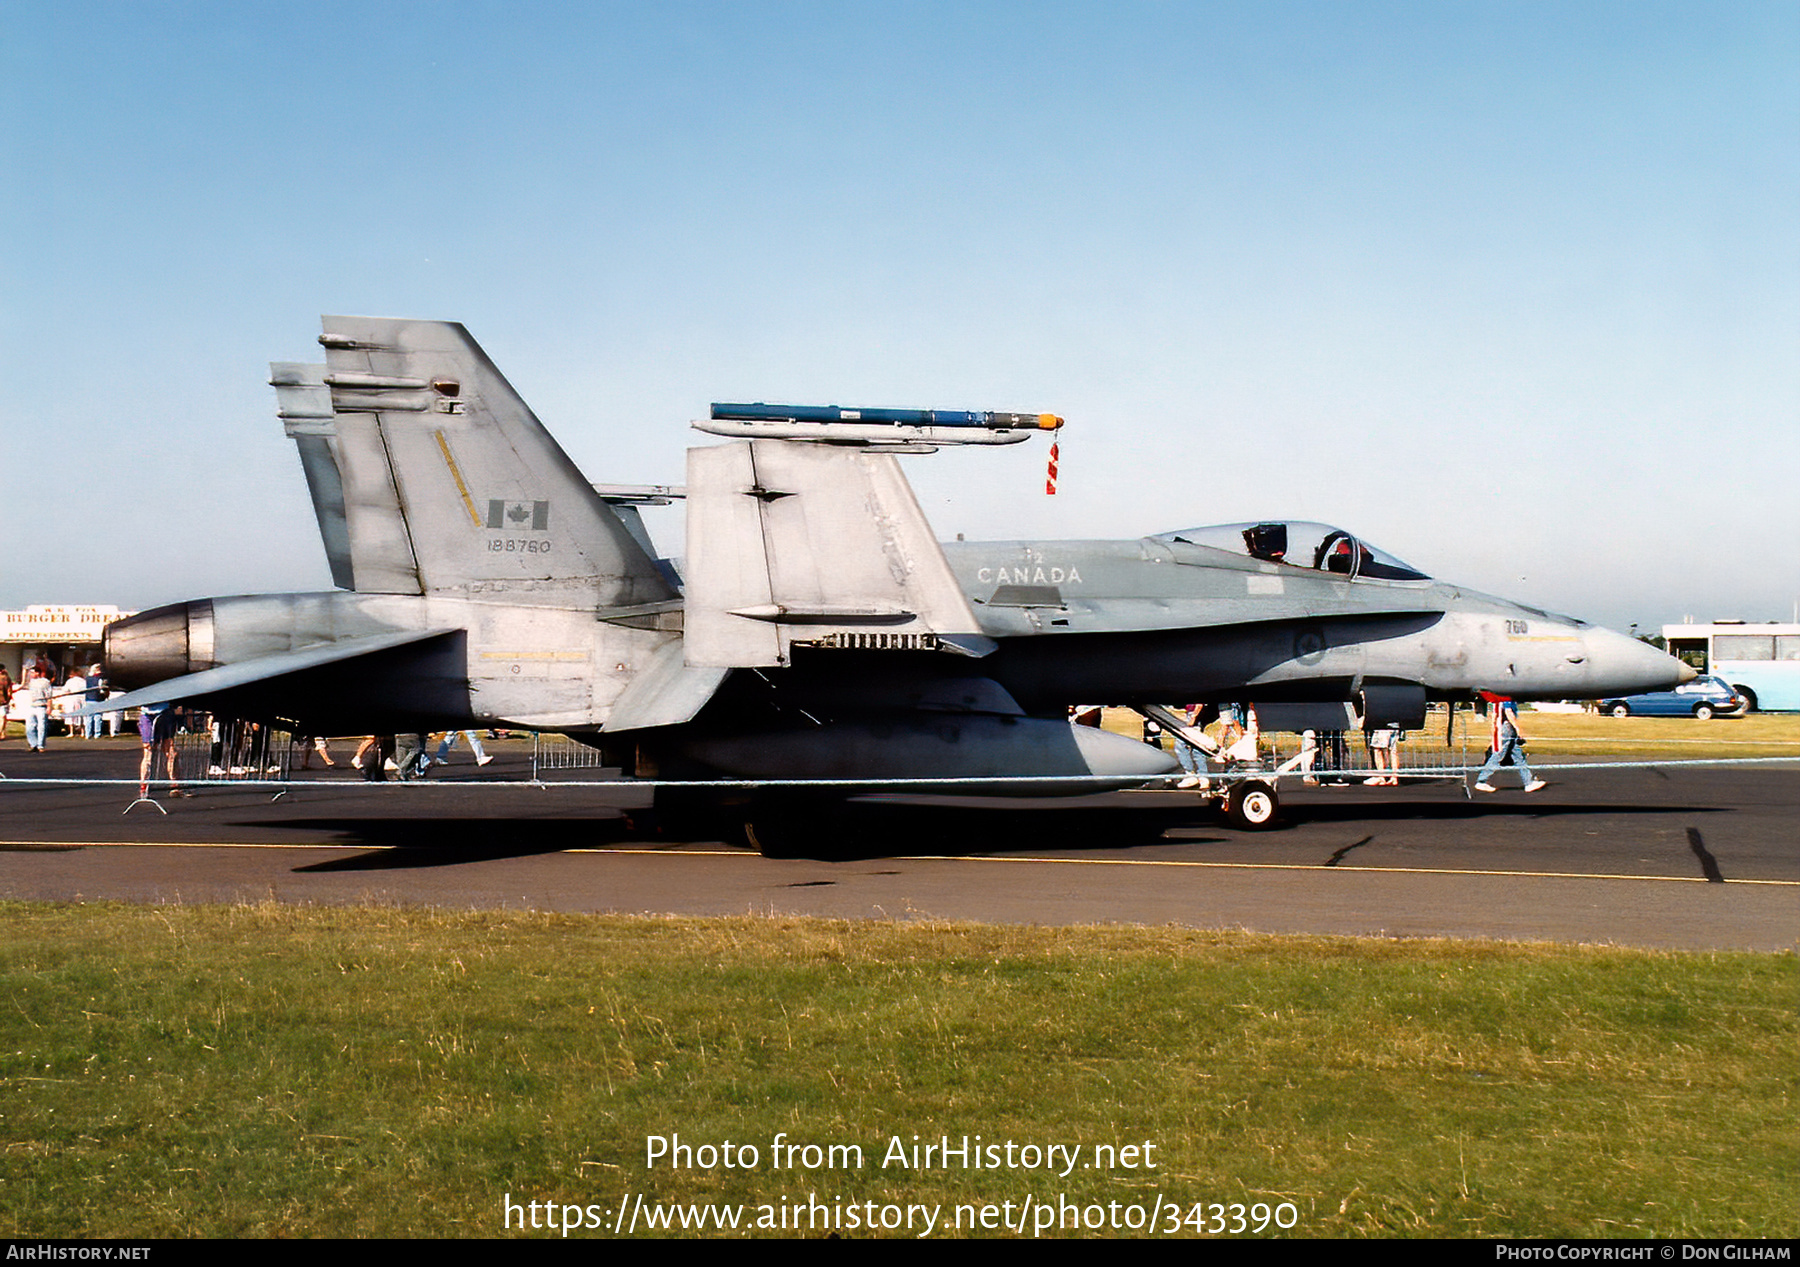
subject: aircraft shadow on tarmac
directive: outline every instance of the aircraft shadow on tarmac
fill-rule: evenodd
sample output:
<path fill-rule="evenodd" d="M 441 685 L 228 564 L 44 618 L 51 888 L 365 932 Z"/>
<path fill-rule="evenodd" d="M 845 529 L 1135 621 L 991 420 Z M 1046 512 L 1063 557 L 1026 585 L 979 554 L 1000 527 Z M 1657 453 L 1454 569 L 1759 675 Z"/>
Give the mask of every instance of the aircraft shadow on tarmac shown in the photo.
<path fill-rule="evenodd" d="M 331 844 L 374 851 L 293 868 L 297 873 L 415 869 L 557 853 L 573 849 L 680 848 L 695 843 L 749 850 L 742 833 L 727 822 L 662 825 L 646 814 L 642 819 L 611 817 L 588 820 L 512 820 L 500 818 L 343 818 L 288 820 L 283 827 L 329 835 Z M 879 809 L 840 809 L 829 824 L 830 847 L 799 855 L 834 860 L 858 860 L 908 854 L 984 853 L 1022 849 L 1112 849 L 1154 843 L 1173 825 L 1192 825 L 1195 814 L 1109 808 L 1056 812 L 976 810 L 886 806 Z"/>
<path fill-rule="evenodd" d="M 1363 805 L 1340 803 L 1310 805 L 1289 814 L 1288 825 L 1304 822 L 1332 823 L 1437 820 L 1452 822 L 1492 818 L 1530 819 L 1619 815 L 1692 815 L 1728 812 L 1720 806 L 1668 805 L 1652 806 L 1630 803 L 1561 803 L 1533 798 L 1514 797 L 1504 800 L 1433 802 L 1380 802 Z"/>
<path fill-rule="evenodd" d="M 1223 843 L 1261 834 L 1225 829 L 1217 812 L 1206 808 L 1069 808 L 1056 811 L 901 805 L 863 806 L 840 806 L 820 832 L 819 847 L 794 850 L 792 856 L 835 861 L 858 861 L 913 854 L 954 855 L 1005 852 L 1111 851 L 1155 844 L 1177 830 L 1182 844 Z M 727 822 L 662 824 L 647 816 L 560 820 L 489 818 L 343 818 L 292 820 L 287 827 L 330 834 L 343 847 L 376 851 L 295 868 L 296 872 L 405 870 L 556 853 L 572 849 L 677 848 L 696 843 L 747 849 L 742 834 Z M 1435 820 L 1447 823 L 1506 818 L 1533 819 L 1624 815 L 1693 816 L 1725 812 L 1716 806 L 1653 806 L 1608 803 L 1579 805 L 1511 797 L 1505 801 L 1325 803 L 1293 807 L 1275 824 L 1274 835 L 1301 825 Z"/>
<path fill-rule="evenodd" d="M 425 868 L 557 853 L 578 848 L 601 848 L 638 842 L 621 817 L 586 820 L 525 820 L 498 818 L 368 818 L 295 819 L 283 825 L 304 831 L 328 833 L 340 846 L 378 851 L 294 868 L 297 873 Z"/>

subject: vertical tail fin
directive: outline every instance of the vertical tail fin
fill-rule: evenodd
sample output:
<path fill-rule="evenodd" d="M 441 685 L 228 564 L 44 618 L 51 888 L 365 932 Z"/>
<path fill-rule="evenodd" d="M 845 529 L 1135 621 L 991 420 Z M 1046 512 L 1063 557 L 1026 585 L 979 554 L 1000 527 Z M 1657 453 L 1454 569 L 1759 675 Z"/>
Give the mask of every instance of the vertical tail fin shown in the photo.
<path fill-rule="evenodd" d="M 326 366 L 272 365 L 283 420 L 299 445 L 336 582 L 365 593 L 475 592 L 502 586 L 508 602 L 605 608 L 665 601 L 675 596 L 651 557 L 580 472 L 460 324 L 357 317 L 325 317 Z"/>
<path fill-rule="evenodd" d="M 296 441 L 335 586 L 348 590 L 356 589 L 342 478 L 335 450 L 335 417 L 325 380 L 326 366 L 290 362 L 271 363 L 271 385 L 277 389 L 278 411 L 287 435 Z"/>

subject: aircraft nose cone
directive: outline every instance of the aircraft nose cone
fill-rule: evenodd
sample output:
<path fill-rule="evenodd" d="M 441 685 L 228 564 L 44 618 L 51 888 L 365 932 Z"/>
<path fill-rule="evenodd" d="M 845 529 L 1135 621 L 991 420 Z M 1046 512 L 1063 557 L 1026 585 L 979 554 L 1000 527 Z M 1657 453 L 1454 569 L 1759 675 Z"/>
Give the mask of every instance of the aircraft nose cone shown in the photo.
<path fill-rule="evenodd" d="M 1696 679 L 1699 675 L 1698 670 L 1683 662 L 1680 667 L 1681 673 L 1678 684 L 1683 684 Z"/>
<path fill-rule="evenodd" d="M 1608 630 L 1593 630 L 1586 638 L 1589 667 L 1588 691 L 1593 696 L 1625 695 L 1669 689 L 1696 676 L 1692 668 L 1661 651 L 1634 638 Z"/>

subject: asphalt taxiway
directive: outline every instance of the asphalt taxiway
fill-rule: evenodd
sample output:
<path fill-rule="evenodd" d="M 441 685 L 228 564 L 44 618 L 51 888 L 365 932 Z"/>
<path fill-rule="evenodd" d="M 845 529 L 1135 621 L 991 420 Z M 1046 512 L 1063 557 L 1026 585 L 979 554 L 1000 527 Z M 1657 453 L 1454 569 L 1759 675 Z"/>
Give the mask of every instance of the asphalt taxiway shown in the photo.
<path fill-rule="evenodd" d="M 468 907 L 700 915 L 744 913 L 1057 924 L 1130 923 L 1311 933 L 1608 943 L 1658 948 L 1792 950 L 1800 933 L 1800 766 L 1671 765 L 1632 769 L 1551 769 L 1551 786 L 1530 796 L 1511 789 L 1471 799 L 1456 782 L 1424 782 L 1395 789 L 1283 785 L 1284 819 L 1275 831 L 1237 832 L 1185 793 L 1121 793 L 1024 809 L 996 800 L 949 810 L 896 805 L 851 813 L 830 859 L 772 860 L 716 839 L 668 840 L 646 833 L 629 814 L 644 792 L 582 780 L 526 785 L 530 765 L 515 747 L 486 769 L 451 766 L 456 782 L 367 785 L 340 771 L 305 775 L 277 800 L 274 787 L 203 787 L 195 797 L 132 806 L 136 787 L 35 781 L 133 776 L 135 756 L 126 746 L 29 754 L 0 750 L 0 897 L 48 900 L 370 902 Z"/>

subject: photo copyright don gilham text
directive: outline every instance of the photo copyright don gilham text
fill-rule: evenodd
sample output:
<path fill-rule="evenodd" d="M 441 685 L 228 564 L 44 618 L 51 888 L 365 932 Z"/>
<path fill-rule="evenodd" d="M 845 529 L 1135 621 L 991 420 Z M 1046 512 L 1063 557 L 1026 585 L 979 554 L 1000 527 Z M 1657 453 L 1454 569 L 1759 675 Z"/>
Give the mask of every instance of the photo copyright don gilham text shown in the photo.
<path fill-rule="evenodd" d="M 579 1204 L 506 1193 L 501 1204 L 505 1229 L 551 1233 L 598 1232 L 603 1235 L 656 1234 L 666 1232 L 891 1232 L 917 1236 L 985 1230 L 1037 1236 L 1074 1232 L 1146 1231 L 1150 1233 L 1232 1235 L 1291 1230 L 1300 1214 L 1293 1202 L 1214 1202 L 1174 1199 L 1153 1191 L 1136 1200 L 1080 1201 L 1059 1192 L 1027 1192 L 1001 1202 L 901 1203 L 823 1194 L 812 1185 L 829 1176 L 839 1188 L 853 1175 L 922 1175 L 929 1172 L 1006 1172 L 1051 1181 L 1068 1179 L 1078 1171 L 1127 1172 L 1160 1179 L 1157 1142 L 1148 1139 L 1103 1143 L 1049 1142 L 985 1139 L 980 1135 L 892 1136 L 873 1144 L 800 1140 L 780 1131 L 766 1142 L 692 1141 L 674 1133 L 646 1136 L 642 1161 L 652 1183 L 659 1172 L 755 1172 L 800 1180 L 808 1188 L 761 1202 L 681 1202 L 629 1191 L 603 1204 Z"/>

